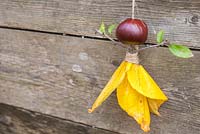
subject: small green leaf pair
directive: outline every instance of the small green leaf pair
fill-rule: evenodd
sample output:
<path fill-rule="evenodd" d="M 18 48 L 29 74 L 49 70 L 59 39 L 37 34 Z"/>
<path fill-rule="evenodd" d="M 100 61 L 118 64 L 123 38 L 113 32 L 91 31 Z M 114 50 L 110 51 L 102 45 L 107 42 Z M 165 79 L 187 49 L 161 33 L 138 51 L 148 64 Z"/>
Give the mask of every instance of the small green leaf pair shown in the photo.
<path fill-rule="evenodd" d="M 101 26 L 100 24 L 99 30 L 102 34 L 106 34 L 106 27 L 103 21 L 102 20 Z M 107 30 L 108 34 L 112 34 L 113 30 L 115 29 L 117 25 L 116 24 L 112 24 L 110 25 L 109 25 Z"/>
<path fill-rule="evenodd" d="M 193 55 L 191 51 L 188 47 L 181 45 L 173 43 L 169 45 L 168 46 L 168 47 L 171 53 L 176 56 L 182 58 L 188 58 L 193 57 Z M 157 43 L 159 43 L 159 44 L 163 42 L 164 40 L 164 32 L 165 31 L 161 30 L 157 33 Z"/>

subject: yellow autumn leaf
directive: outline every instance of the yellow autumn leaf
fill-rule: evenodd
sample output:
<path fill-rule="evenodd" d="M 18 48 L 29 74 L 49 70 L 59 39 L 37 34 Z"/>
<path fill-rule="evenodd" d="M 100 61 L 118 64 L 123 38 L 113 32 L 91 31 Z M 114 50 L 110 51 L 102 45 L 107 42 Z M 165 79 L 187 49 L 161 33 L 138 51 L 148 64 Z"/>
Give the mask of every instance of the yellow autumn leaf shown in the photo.
<path fill-rule="evenodd" d="M 88 109 L 89 114 L 90 113 L 92 112 L 104 102 L 110 95 L 119 85 L 123 80 L 127 71 L 129 70 L 132 64 L 125 61 L 123 61 L 116 71 L 115 71 L 113 75 L 107 84 L 98 97 L 94 103 L 91 109 Z"/>
<path fill-rule="evenodd" d="M 167 98 L 163 92 L 161 90 L 156 83 L 141 65 L 135 64 L 125 61 L 124 60 L 115 72 L 109 81 L 96 100 L 91 109 L 88 110 L 88 112 L 92 112 L 106 100 L 113 91 L 117 88 L 117 94 L 118 102 L 120 106 L 123 110 L 127 112 L 128 115 L 134 118 L 141 127 L 142 131 L 148 132 L 150 129 L 150 112 L 160 116 L 159 112 L 158 111 L 159 107 L 167 100 Z"/>
<path fill-rule="evenodd" d="M 117 94 L 118 102 L 121 108 L 128 113 L 128 115 L 132 117 L 141 125 L 141 129 L 146 132 L 150 130 L 149 126 L 150 124 L 150 114 L 147 99 L 146 97 L 140 94 L 134 89 L 131 87 L 126 77 L 125 77 L 124 81 L 121 83 L 117 89 Z"/>
<path fill-rule="evenodd" d="M 162 103 L 164 103 L 164 101 L 163 100 L 159 100 L 153 99 L 148 98 L 147 101 L 148 99 L 149 108 L 151 112 L 159 116 L 160 116 L 160 112 L 159 114 L 158 110 Z"/>
<path fill-rule="evenodd" d="M 158 86 L 145 69 L 141 65 L 133 64 L 130 70 L 127 72 L 128 80 L 132 87 L 133 88 L 138 92 L 143 95 L 149 98 L 154 99 L 162 100 L 166 101 L 167 99 L 167 97 L 165 95 Z"/>

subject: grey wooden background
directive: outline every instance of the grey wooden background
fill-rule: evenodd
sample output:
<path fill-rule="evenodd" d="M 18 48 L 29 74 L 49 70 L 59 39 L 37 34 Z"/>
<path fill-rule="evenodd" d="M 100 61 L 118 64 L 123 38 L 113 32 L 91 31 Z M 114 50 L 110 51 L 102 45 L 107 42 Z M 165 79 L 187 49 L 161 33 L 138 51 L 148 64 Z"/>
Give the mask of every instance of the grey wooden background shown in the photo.
<path fill-rule="evenodd" d="M 100 36 L 95 34 L 95 30 L 103 19 L 106 24 L 117 23 L 126 18 L 131 16 L 131 6 L 132 0 L 44 0 L 14 0 L 0 0 L 0 102 L 33 111 L 68 120 L 68 123 L 86 124 L 85 128 L 92 127 L 99 128 L 99 132 L 93 129 L 91 133 L 104 133 L 101 129 L 120 133 L 131 134 L 138 134 L 142 133 L 139 127 L 134 120 L 127 116 L 118 106 L 115 93 L 97 110 L 92 114 L 88 114 L 87 110 L 92 104 L 95 99 L 125 55 L 125 50 L 111 44 L 111 42 L 103 40 Z M 155 32 L 163 28 L 166 32 L 166 37 L 172 41 L 189 46 L 193 51 L 194 57 L 190 59 L 180 59 L 173 56 L 168 52 L 167 48 L 161 47 L 143 51 L 140 55 L 141 62 L 150 73 L 170 99 L 160 109 L 161 117 L 152 116 L 151 131 L 152 134 L 197 134 L 200 130 L 200 42 L 200 0 L 136 0 L 136 17 L 145 20 L 150 29 L 148 42 L 154 42 L 155 38 Z"/>

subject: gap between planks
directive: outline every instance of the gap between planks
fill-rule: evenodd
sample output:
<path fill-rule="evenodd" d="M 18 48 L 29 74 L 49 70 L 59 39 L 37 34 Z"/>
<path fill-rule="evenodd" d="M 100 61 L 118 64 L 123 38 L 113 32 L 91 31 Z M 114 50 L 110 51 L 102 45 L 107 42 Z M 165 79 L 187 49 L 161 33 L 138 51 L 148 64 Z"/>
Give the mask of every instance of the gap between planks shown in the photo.
<path fill-rule="evenodd" d="M 0 28 L 2 29 L 6 29 L 20 31 L 32 32 L 39 33 L 50 34 L 55 35 L 66 36 L 79 38 L 83 38 L 95 40 L 109 41 L 111 40 L 101 37 L 103 38 L 98 37 L 94 37 L 81 35 L 77 35 L 66 33 L 62 33 L 56 32 L 46 31 L 31 29 L 22 28 L 18 27 L 14 27 L 2 26 L 0 24 Z M 196 48 L 195 46 L 195 48 L 190 46 L 187 46 L 193 51 L 200 51 L 200 48 Z M 166 46 L 158 46 L 161 47 L 166 48 Z"/>
<path fill-rule="evenodd" d="M 45 117 L 62 121 L 74 124 L 77 124 L 79 126 L 83 126 L 95 129 L 96 127 L 96 129 L 104 131 L 113 133 L 114 134 L 123 134 L 121 133 L 110 130 L 94 126 L 89 125 L 84 123 L 78 122 L 72 120 L 61 118 L 55 116 L 42 113 L 35 111 L 34 111 L 20 107 L 7 104 L 1 103 L 0 104 L 1 105 L 5 105 L 7 107 L 11 107 L 17 110 L 19 110 L 23 112 L 27 113 L 33 116 L 36 115 L 44 116 Z M 1 121 L 0 123 L 1 125 Z"/>

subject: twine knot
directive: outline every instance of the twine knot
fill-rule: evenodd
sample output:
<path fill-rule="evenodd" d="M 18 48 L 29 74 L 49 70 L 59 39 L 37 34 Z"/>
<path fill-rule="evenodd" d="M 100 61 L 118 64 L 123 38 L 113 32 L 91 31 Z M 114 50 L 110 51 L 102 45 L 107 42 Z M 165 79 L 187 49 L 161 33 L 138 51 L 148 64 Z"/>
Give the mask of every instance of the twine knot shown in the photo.
<path fill-rule="evenodd" d="M 136 64 L 139 64 L 139 60 L 138 53 L 133 53 L 133 54 L 129 52 L 126 52 L 125 61 Z"/>

